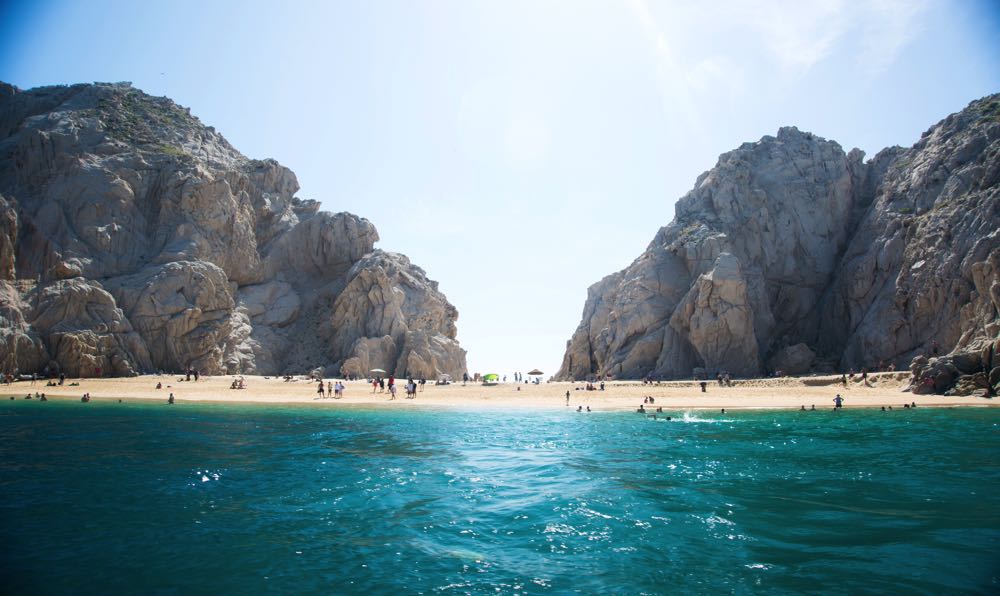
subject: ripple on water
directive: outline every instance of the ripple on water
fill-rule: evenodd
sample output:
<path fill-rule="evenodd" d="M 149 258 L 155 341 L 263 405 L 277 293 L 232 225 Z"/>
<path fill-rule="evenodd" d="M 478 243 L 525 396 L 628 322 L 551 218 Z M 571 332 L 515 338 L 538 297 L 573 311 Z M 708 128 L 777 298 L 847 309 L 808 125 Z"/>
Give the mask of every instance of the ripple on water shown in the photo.
<path fill-rule="evenodd" d="M 180 414 L 153 408 L 31 408 L 15 403 L 0 416 L 0 538 L 8 587 L 14 592 L 67 592 L 84 582 L 95 591 L 290 591 L 311 593 L 404 592 L 639 593 L 742 591 L 800 592 L 834 584 L 848 591 L 985 592 L 995 587 L 1000 526 L 1000 444 L 994 411 L 917 411 L 878 416 L 863 412 L 817 412 L 687 413 L 668 424 L 627 413 L 586 417 L 557 412 L 353 411 L 186 408 Z"/>

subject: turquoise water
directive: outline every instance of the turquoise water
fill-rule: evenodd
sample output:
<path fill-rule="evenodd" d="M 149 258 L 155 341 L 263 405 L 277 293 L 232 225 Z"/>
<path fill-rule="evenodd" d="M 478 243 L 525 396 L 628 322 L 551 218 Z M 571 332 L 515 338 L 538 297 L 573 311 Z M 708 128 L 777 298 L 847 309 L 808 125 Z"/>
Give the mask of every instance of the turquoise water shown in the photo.
<path fill-rule="evenodd" d="M 0 403 L 0 590 L 5 593 L 475 593 L 717 593 L 998 592 L 1000 583 L 1000 411 L 983 409 L 810 412 L 697 413 L 678 421 L 654 421 L 637 414 L 527 411 L 340 409 L 16 401 Z"/>

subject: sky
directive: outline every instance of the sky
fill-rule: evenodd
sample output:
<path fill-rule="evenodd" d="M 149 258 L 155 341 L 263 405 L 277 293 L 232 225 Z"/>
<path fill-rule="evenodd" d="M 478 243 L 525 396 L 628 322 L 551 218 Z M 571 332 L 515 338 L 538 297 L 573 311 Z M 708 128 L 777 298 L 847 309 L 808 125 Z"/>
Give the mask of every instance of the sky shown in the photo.
<path fill-rule="evenodd" d="M 380 233 L 379 249 L 403 253 L 428 273 L 459 311 L 458 338 L 468 353 L 469 372 L 509 374 L 536 368 L 553 375 L 580 320 L 588 286 L 628 265 L 674 217 L 674 204 L 723 153 L 792 124 L 869 155 L 889 145 L 910 146 L 933 124 L 977 98 L 1000 90 L 1000 0 L 666 1 L 638 0 L 572 1 L 310 1 L 0 1 L 0 80 L 22 87 L 100 81 L 129 81 L 149 94 L 169 96 L 220 132 L 247 157 L 273 157 L 298 174 L 301 198 L 319 200 L 327 211 L 351 211 L 372 221 Z"/>

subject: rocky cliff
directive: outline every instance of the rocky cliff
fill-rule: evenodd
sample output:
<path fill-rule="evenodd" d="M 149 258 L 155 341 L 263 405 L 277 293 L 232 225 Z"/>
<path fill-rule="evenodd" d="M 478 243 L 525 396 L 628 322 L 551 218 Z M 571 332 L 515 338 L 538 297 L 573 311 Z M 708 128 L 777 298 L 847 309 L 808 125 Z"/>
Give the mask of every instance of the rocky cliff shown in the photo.
<path fill-rule="evenodd" d="M 318 202 L 298 199 L 296 175 L 275 161 L 247 159 L 214 130 L 168 99 L 149 96 L 127 84 L 100 84 L 20 90 L 0 82 L 0 367 L 7 372 L 63 371 L 70 375 L 123 374 L 194 367 L 207 374 L 305 372 L 324 366 L 328 375 L 365 373 L 372 368 L 419 376 L 465 372 L 465 353 L 455 339 L 457 312 L 433 282 L 404 256 L 373 249 L 379 235 L 370 221 L 351 214 L 320 212 Z"/>
<path fill-rule="evenodd" d="M 558 379 L 607 374 L 635 378 L 648 375 L 674 379 L 723 370 L 739 375 L 757 375 L 778 370 L 795 373 L 909 365 L 914 358 L 928 356 L 953 379 L 937 387 L 946 390 L 960 374 L 987 373 L 996 366 L 991 356 L 1000 346 L 1000 95 L 978 100 L 929 129 L 914 147 L 885 149 L 867 162 L 859 149 L 846 154 L 838 144 L 789 127 L 721 156 L 716 166 L 698 178 L 694 189 L 677 202 L 675 220 L 659 231 L 644 253 L 628 267 L 590 287 L 581 324 L 569 341 Z"/>

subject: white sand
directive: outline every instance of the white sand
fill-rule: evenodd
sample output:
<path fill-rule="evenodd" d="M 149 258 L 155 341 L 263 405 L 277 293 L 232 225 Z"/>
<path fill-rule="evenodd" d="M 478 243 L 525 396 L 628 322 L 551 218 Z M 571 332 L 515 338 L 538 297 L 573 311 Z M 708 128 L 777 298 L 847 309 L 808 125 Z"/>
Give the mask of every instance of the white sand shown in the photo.
<path fill-rule="evenodd" d="M 840 385 L 840 376 L 737 380 L 732 387 L 722 387 L 710 381 L 704 394 L 694 381 L 679 381 L 648 385 L 636 381 L 608 382 L 604 391 L 585 391 L 583 383 L 545 383 L 538 385 L 507 383 L 487 387 L 479 384 L 437 386 L 429 382 L 415 399 L 405 399 L 404 381 L 397 381 L 397 398 L 390 401 L 388 392 L 373 394 L 371 385 L 361 381 L 347 382 L 344 399 L 318 399 L 315 382 L 301 380 L 286 382 L 279 378 L 245 376 L 246 390 L 231 390 L 232 376 L 203 377 L 197 382 L 187 382 L 174 375 L 97 379 L 68 379 L 63 387 L 47 387 L 44 382 L 18 382 L 10 386 L 0 386 L 0 395 L 22 398 L 28 393 L 43 392 L 51 399 L 78 399 L 87 392 L 93 400 L 113 399 L 165 401 L 172 392 L 177 402 L 192 401 L 244 403 L 308 404 L 334 408 L 347 404 L 368 404 L 399 408 L 423 406 L 542 408 L 565 408 L 567 390 L 571 409 L 581 405 L 596 410 L 636 409 L 647 395 L 656 399 L 653 407 L 662 406 L 665 410 L 692 409 L 789 408 L 809 407 L 832 408 L 834 396 L 839 393 L 844 397 L 844 408 L 890 406 L 898 407 L 914 401 L 920 406 L 1000 406 L 1000 401 L 978 397 L 952 397 L 915 395 L 901 390 L 906 384 L 907 373 L 871 374 L 871 387 L 849 381 L 847 389 Z M 154 389 L 158 381 L 164 385 L 161 390 Z"/>

